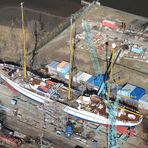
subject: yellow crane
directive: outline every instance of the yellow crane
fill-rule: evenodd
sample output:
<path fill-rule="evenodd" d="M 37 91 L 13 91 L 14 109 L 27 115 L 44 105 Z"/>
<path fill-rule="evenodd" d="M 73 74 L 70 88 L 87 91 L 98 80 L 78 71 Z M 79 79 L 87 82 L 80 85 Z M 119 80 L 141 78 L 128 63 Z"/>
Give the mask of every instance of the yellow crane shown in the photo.
<path fill-rule="evenodd" d="M 24 80 L 26 80 L 26 38 L 25 33 L 24 20 L 24 9 L 23 4 L 25 3 L 21 2 L 20 6 L 21 4 L 21 16 L 22 24 L 22 28 L 23 42 L 23 59 L 24 57 L 23 62 L 23 70 L 24 76 Z"/>
<path fill-rule="evenodd" d="M 73 49 L 73 45 L 72 41 L 73 37 L 72 32 L 72 17 L 70 20 L 70 67 L 69 74 L 68 87 L 68 100 L 71 100 L 71 82 L 72 68 L 72 63 Z"/>

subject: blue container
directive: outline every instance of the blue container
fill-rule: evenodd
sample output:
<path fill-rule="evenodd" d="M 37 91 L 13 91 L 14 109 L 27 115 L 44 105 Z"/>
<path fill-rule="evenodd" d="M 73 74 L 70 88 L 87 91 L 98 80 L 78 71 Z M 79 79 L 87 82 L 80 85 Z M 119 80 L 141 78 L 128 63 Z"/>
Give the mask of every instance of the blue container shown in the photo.
<path fill-rule="evenodd" d="M 132 47 L 131 51 L 132 49 L 132 52 L 139 53 L 137 54 L 143 53 L 143 49 L 141 48 Z"/>
<path fill-rule="evenodd" d="M 67 65 L 65 66 L 59 70 L 59 73 L 65 74 L 64 75 L 68 73 L 70 69 L 69 66 L 70 65 Z"/>
<path fill-rule="evenodd" d="M 59 77 L 61 78 L 65 78 L 65 75 L 69 73 L 67 72 L 65 73 L 59 72 Z"/>
<path fill-rule="evenodd" d="M 92 146 L 93 148 L 97 148 L 97 141 L 95 140 L 92 141 Z"/>
<path fill-rule="evenodd" d="M 129 95 L 135 97 L 132 99 L 138 101 L 145 93 L 145 89 L 144 89 L 140 87 L 136 87 L 131 93 L 131 94 Z"/>
<path fill-rule="evenodd" d="M 69 71 L 69 66 L 65 66 L 62 70 L 62 73 L 67 74 Z"/>
<path fill-rule="evenodd" d="M 73 128 L 72 123 L 71 123 L 67 125 L 65 131 L 65 133 L 68 137 L 72 135 L 73 133 Z"/>
<path fill-rule="evenodd" d="M 60 62 L 54 61 L 51 62 L 51 63 L 46 66 L 49 66 L 55 68 L 56 68 L 59 63 Z"/>
<path fill-rule="evenodd" d="M 124 96 L 122 100 L 124 100 L 133 104 L 138 105 L 138 102 L 141 97 L 145 94 L 145 89 L 142 88 L 131 84 L 129 85 L 136 86 L 134 87 L 136 88 L 131 91 L 129 96 L 133 97 L 130 99 L 124 99 Z"/>
<path fill-rule="evenodd" d="M 104 74 L 100 74 L 95 77 L 93 76 L 86 82 L 89 84 L 93 86 L 100 87 L 102 83 L 104 80 Z"/>

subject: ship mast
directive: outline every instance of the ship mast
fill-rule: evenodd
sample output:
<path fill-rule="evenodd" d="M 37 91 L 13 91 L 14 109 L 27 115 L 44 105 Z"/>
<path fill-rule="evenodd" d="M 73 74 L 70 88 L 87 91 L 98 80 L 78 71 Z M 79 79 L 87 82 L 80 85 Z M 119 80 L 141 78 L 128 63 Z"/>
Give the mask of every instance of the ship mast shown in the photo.
<path fill-rule="evenodd" d="M 25 33 L 24 20 L 24 11 L 23 2 L 21 2 L 20 6 L 21 4 L 21 16 L 22 24 L 22 28 L 23 42 L 23 54 L 24 52 L 23 57 L 23 70 L 24 80 L 26 80 L 26 40 Z"/>
<path fill-rule="evenodd" d="M 72 17 L 70 20 L 70 66 L 69 75 L 68 88 L 68 100 L 71 100 L 71 82 L 72 68 L 72 61 L 73 49 L 72 36 Z"/>

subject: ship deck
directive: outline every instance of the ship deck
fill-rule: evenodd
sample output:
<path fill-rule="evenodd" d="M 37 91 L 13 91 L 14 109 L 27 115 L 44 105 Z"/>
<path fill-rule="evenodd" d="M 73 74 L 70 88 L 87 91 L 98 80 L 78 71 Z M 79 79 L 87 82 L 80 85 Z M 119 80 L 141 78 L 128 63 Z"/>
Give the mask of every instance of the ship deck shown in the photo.
<path fill-rule="evenodd" d="M 95 95 L 93 95 L 92 97 L 91 95 L 90 101 L 84 101 L 82 96 L 80 97 L 79 98 L 77 101 L 78 102 L 81 104 L 81 109 L 85 110 L 92 113 L 104 116 L 105 117 L 109 116 L 108 115 L 108 113 L 106 111 L 106 106 L 102 98 L 99 97 Z M 116 119 L 122 121 L 128 122 L 132 122 L 134 123 L 140 121 L 141 117 L 142 117 L 139 113 L 135 111 L 135 112 L 128 110 L 119 106 L 117 109 L 117 114 Z"/>
<path fill-rule="evenodd" d="M 71 92 L 72 100 L 68 100 L 67 96 L 68 90 L 67 86 L 65 86 L 61 83 L 60 82 L 56 82 L 50 78 L 46 79 L 40 77 L 28 71 L 27 72 L 27 78 L 24 82 L 23 78 L 22 80 L 23 72 L 22 70 L 14 70 L 14 68 L 12 67 L 4 67 L 6 68 L 2 68 L 3 72 L 6 76 L 6 73 L 8 77 L 16 83 L 25 88 L 44 97 L 49 97 L 49 99 L 55 100 L 73 107 L 75 108 L 79 108 L 81 103 L 81 109 L 96 114 L 106 117 L 108 116 L 108 113 L 106 111 L 106 106 L 103 99 L 98 96 L 94 95 L 91 96 L 89 101 L 84 101 L 82 96 L 80 92 L 73 89 L 71 89 Z M 116 119 L 127 122 L 127 121 L 135 123 L 136 122 L 140 121 L 140 120 L 142 116 L 137 112 L 130 111 L 129 109 L 125 109 L 125 107 L 120 104 L 120 106 L 123 106 L 117 109 L 117 115 Z"/>

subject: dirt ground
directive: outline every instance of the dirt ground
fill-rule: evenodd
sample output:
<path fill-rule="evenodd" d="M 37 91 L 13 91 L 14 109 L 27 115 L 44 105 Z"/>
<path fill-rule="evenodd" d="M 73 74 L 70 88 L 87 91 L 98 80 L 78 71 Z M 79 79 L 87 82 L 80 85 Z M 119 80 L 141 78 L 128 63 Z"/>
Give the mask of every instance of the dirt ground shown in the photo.
<path fill-rule="evenodd" d="M 0 40 L 0 59 L 2 60 L 13 61 L 19 63 L 23 61 L 21 61 L 23 54 L 23 37 L 21 27 L 21 17 L 20 8 L 14 7 L 6 7 L 0 9 L 0 29 L 1 33 Z M 59 16 L 59 17 L 54 15 L 35 10 L 30 9 L 26 8 L 24 12 L 25 20 L 25 35 L 27 55 L 27 59 L 31 59 L 32 54 L 29 54 L 36 48 L 42 44 L 43 40 L 47 40 L 48 34 L 53 30 L 66 19 L 64 18 Z"/>

